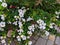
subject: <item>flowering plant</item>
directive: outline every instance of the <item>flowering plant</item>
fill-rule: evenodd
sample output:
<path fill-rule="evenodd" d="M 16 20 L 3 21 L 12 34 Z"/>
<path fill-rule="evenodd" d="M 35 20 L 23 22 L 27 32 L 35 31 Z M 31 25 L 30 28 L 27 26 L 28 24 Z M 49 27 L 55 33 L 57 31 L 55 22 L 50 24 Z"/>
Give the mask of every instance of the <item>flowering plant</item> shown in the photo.
<path fill-rule="evenodd" d="M 10 38 L 10 40 L 8 40 L 8 43 L 10 43 L 10 41 L 15 39 L 16 40 L 19 42 L 22 42 L 18 45 L 32 45 L 32 41 L 30 39 L 32 35 L 34 35 L 35 32 L 37 31 L 37 32 L 41 31 L 44 32 L 44 33 L 47 37 L 51 32 L 51 34 L 60 35 L 59 31 L 56 31 L 58 30 L 54 27 L 56 26 L 60 26 L 60 20 L 59 22 L 60 18 L 60 4 L 53 0 L 52 1 L 48 0 L 39 1 L 37 2 L 34 0 L 30 1 L 30 0 L 25 1 L 27 0 L 21 1 L 23 0 L 12 0 L 14 1 L 10 0 L 0 0 L 0 36 L 1 42 L 2 44 L 6 44 L 6 43 L 5 39 L 8 38 Z"/>

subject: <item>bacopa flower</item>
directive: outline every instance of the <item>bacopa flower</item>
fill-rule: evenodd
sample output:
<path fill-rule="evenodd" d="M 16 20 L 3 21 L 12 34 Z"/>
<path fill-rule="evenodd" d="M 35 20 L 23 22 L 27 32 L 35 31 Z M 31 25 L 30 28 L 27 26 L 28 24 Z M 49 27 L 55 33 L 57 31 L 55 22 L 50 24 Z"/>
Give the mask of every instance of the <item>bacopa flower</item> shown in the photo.
<path fill-rule="evenodd" d="M 22 20 L 24 23 L 26 21 L 23 17 Z"/>
<path fill-rule="evenodd" d="M 20 28 L 23 26 L 22 22 L 19 21 L 18 23 Z"/>
<path fill-rule="evenodd" d="M 5 22 L 0 22 L 0 27 L 5 27 Z"/>
<path fill-rule="evenodd" d="M 54 28 L 54 25 L 53 27 L 54 23 L 50 23 L 49 27 L 52 28 Z"/>
<path fill-rule="evenodd" d="M 5 18 L 4 15 L 1 15 L 1 18 L 4 22 Z"/>
<path fill-rule="evenodd" d="M 1 3 L 3 1 L 1 0 L 0 0 Z"/>
<path fill-rule="evenodd" d="M 7 7 L 7 3 L 3 2 L 2 2 L 1 6 L 6 7 Z"/>
<path fill-rule="evenodd" d="M 31 38 L 29 37 L 31 36 L 27 36 L 27 39 Z"/>
<path fill-rule="evenodd" d="M 22 41 L 21 40 L 20 36 L 18 36 L 16 37 L 18 41 Z"/>
<path fill-rule="evenodd" d="M 22 9 L 24 10 L 20 9 L 18 10 L 19 14 L 19 15 L 21 18 L 25 16 L 24 15 L 26 11 L 26 9 Z"/>
<path fill-rule="evenodd" d="M 2 45 L 4 43 L 6 43 L 5 39 L 2 39 L 1 41 Z"/>
<path fill-rule="evenodd" d="M 26 40 L 26 36 L 25 35 L 21 35 L 22 40 Z"/>
<path fill-rule="evenodd" d="M 59 18 L 59 15 L 57 15 L 56 18 Z"/>
<path fill-rule="evenodd" d="M 45 33 L 46 36 L 49 36 L 49 32 L 47 30 Z"/>
<path fill-rule="evenodd" d="M 30 35 L 32 35 L 32 31 L 28 31 L 26 32 Z"/>
<path fill-rule="evenodd" d="M 3 39 L 3 36 L 0 36 L 0 39 Z"/>
<path fill-rule="evenodd" d="M 60 13 L 60 12 L 57 12 L 56 10 L 55 14 L 59 15 Z"/>
<path fill-rule="evenodd" d="M 34 28 L 34 24 L 33 24 L 27 28 L 29 29 L 29 30 L 34 32 L 35 26 Z"/>
<path fill-rule="evenodd" d="M 37 21 L 38 25 L 39 23 L 39 28 L 41 29 L 45 29 L 46 27 L 46 23 L 44 23 L 44 21 L 40 19 L 38 20 Z"/>
<path fill-rule="evenodd" d="M 4 31 L 4 29 L 0 27 L 0 31 Z"/>
<path fill-rule="evenodd" d="M 12 23 L 15 25 L 17 25 L 17 21 L 16 21 Z"/>
<path fill-rule="evenodd" d="M 44 23 L 44 21 L 40 19 L 38 20 L 37 21 L 38 24 Z"/>
<path fill-rule="evenodd" d="M 30 21 L 34 19 L 30 17 L 29 17 L 28 16 L 27 21 Z"/>
<path fill-rule="evenodd" d="M 23 32 L 23 29 L 19 29 L 19 30 L 16 31 L 18 32 Z"/>
<path fill-rule="evenodd" d="M 21 29 L 17 30 L 18 34 L 21 35 L 22 33 L 23 31 L 24 33 L 23 29 Z"/>
<path fill-rule="evenodd" d="M 32 41 L 30 41 L 29 40 L 28 45 L 32 45 Z"/>

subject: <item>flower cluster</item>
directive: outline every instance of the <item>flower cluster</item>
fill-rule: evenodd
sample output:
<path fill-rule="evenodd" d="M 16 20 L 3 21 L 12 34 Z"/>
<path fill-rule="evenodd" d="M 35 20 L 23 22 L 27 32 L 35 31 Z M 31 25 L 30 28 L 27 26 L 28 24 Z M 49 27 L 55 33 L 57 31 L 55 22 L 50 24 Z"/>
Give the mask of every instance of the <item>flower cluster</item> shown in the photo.
<path fill-rule="evenodd" d="M 22 40 L 26 41 L 26 40 L 31 38 L 29 37 L 31 37 L 33 33 L 35 28 L 34 29 L 34 25 L 29 26 L 28 28 L 29 30 L 27 32 L 27 37 L 24 33 L 23 35 L 24 32 L 23 27 L 23 22 L 24 22 L 28 21 L 26 22 L 33 20 L 31 17 L 29 17 L 26 19 L 25 20 L 24 15 L 27 9 L 25 9 L 25 7 L 20 8 L 22 9 L 18 9 L 18 10 L 19 15 L 18 16 L 14 16 L 14 17 L 16 21 L 13 22 L 13 25 L 18 25 L 19 29 L 17 29 L 18 34 L 16 38 L 17 38 L 18 41 L 22 41 Z M 28 41 L 28 45 L 32 45 L 32 41 Z"/>
<path fill-rule="evenodd" d="M 25 10 L 23 6 L 21 10 L 20 8 L 19 11 L 18 9 L 19 15 L 21 18 L 25 16 L 24 15 L 26 11 L 26 8 Z"/>
<path fill-rule="evenodd" d="M 5 21 L 4 23 L 5 18 L 4 15 L 0 15 L 0 21 L 1 19 L 0 26 L 0 31 L 4 31 L 4 29 L 3 29 L 5 26 Z"/>
<path fill-rule="evenodd" d="M 6 41 L 5 38 L 7 37 L 0 36 L 1 43 L 5 45 L 6 45 Z"/>
<path fill-rule="evenodd" d="M 39 7 L 40 3 L 37 8 L 36 6 L 35 6 L 33 1 L 29 2 L 25 2 L 27 1 L 25 0 L 21 2 L 18 0 L 15 1 L 15 0 L 14 1 L 10 0 L 0 0 L 0 42 L 5 45 L 6 45 L 6 40 L 5 42 L 6 37 L 11 38 L 9 39 L 17 40 L 17 42 L 21 43 L 19 42 L 23 43 L 20 45 L 24 44 L 22 45 L 32 45 L 32 43 L 31 38 L 33 34 L 34 36 L 35 30 L 37 34 L 38 30 L 40 32 L 41 31 L 46 33 L 43 33 L 47 36 L 51 35 L 50 34 L 50 32 L 54 34 L 55 34 L 56 30 L 55 32 L 54 25 L 60 26 L 60 20 L 59 22 L 60 18 L 60 12 L 56 11 L 55 9 L 55 12 L 53 7 L 51 9 L 51 4 L 48 4 L 47 3 L 48 9 L 42 9 L 43 6 Z M 42 5 L 46 5 L 46 2 L 42 1 L 45 3 L 43 4 Z M 33 5 L 31 7 L 28 5 Z M 22 2 L 23 2 L 25 4 L 22 4 Z M 54 6 L 55 8 L 56 6 L 57 5 Z M 45 6 L 43 7 L 46 8 Z M 53 2 L 52 0 L 51 2 Z M 47 2 L 48 3 L 48 0 Z"/>
<path fill-rule="evenodd" d="M 38 25 L 39 23 L 39 29 L 43 29 L 43 31 L 46 27 L 46 24 L 43 20 L 39 19 L 40 20 L 37 20 Z"/>

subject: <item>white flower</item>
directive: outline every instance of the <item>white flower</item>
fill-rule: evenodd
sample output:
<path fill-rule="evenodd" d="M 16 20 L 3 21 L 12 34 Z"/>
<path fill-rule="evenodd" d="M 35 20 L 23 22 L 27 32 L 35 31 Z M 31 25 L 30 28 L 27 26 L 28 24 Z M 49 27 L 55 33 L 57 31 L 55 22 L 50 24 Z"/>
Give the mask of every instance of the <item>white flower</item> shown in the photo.
<path fill-rule="evenodd" d="M 24 23 L 26 21 L 23 17 L 22 20 Z"/>
<path fill-rule="evenodd" d="M 59 14 L 56 10 L 55 14 Z"/>
<path fill-rule="evenodd" d="M 32 45 L 32 41 L 30 41 L 29 40 L 28 45 Z"/>
<path fill-rule="evenodd" d="M 3 36 L 0 36 L 0 39 L 3 39 Z"/>
<path fill-rule="evenodd" d="M 20 28 L 23 26 L 22 22 L 19 21 L 18 23 Z"/>
<path fill-rule="evenodd" d="M 4 31 L 4 29 L 0 27 L 0 31 Z"/>
<path fill-rule="evenodd" d="M 53 28 L 54 23 L 50 23 L 49 27 L 52 28 Z"/>
<path fill-rule="evenodd" d="M 46 27 L 46 23 L 44 23 L 44 21 L 40 19 L 38 20 L 37 21 L 38 25 L 39 23 L 39 27 L 37 27 L 44 30 Z"/>
<path fill-rule="evenodd" d="M 27 36 L 28 39 L 30 39 L 30 36 Z"/>
<path fill-rule="evenodd" d="M 21 39 L 19 38 L 16 40 L 21 41 Z"/>
<path fill-rule="evenodd" d="M 21 35 L 23 31 L 23 29 L 19 29 L 21 30 L 17 30 L 18 34 Z"/>
<path fill-rule="evenodd" d="M 40 19 L 38 20 L 37 21 L 38 24 L 44 23 L 44 21 Z"/>
<path fill-rule="evenodd" d="M 60 13 L 60 12 L 57 12 L 56 10 L 55 14 L 59 15 Z"/>
<path fill-rule="evenodd" d="M 17 36 L 17 40 L 20 41 L 21 41 L 21 40 L 20 36 Z"/>
<path fill-rule="evenodd" d="M 46 27 L 44 26 L 39 26 L 39 28 L 44 30 Z"/>
<path fill-rule="evenodd" d="M 1 15 L 1 19 L 4 20 L 5 20 L 4 15 Z"/>
<path fill-rule="evenodd" d="M 0 0 L 1 3 L 3 1 L 1 0 Z"/>
<path fill-rule="evenodd" d="M 45 29 L 46 27 L 46 23 L 42 23 L 44 24 L 39 24 L 39 28 L 41 29 Z"/>
<path fill-rule="evenodd" d="M 0 27 L 5 27 L 5 22 L 0 22 Z"/>
<path fill-rule="evenodd" d="M 7 3 L 3 2 L 1 5 L 1 6 L 6 7 L 7 7 Z"/>
<path fill-rule="evenodd" d="M 20 18 L 21 17 L 24 17 L 24 14 L 23 13 L 19 13 Z"/>
<path fill-rule="evenodd" d="M 20 8 L 23 9 L 25 9 L 25 7 Z"/>
<path fill-rule="evenodd" d="M 28 16 L 27 21 L 30 21 L 34 19 L 30 17 L 29 17 Z"/>
<path fill-rule="evenodd" d="M 8 20 L 8 24 L 11 24 L 10 20 L 9 22 Z"/>
<path fill-rule="evenodd" d="M 14 16 L 14 18 L 17 18 L 17 16 Z"/>
<path fill-rule="evenodd" d="M 28 34 L 31 35 L 32 35 L 32 32 L 31 31 L 27 31 Z"/>
<path fill-rule="evenodd" d="M 16 21 L 12 23 L 15 25 L 17 25 L 17 21 Z"/>
<path fill-rule="evenodd" d="M 23 29 L 18 29 L 20 30 L 16 30 L 19 32 L 23 32 Z"/>
<path fill-rule="evenodd" d="M 5 39 L 3 39 L 2 38 L 1 43 L 5 43 Z"/>
<path fill-rule="evenodd" d="M 35 30 L 34 25 L 33 23 L 32 25 L 28 27 L 29 30 L 34 32 L 34 28 Z"/>
<path fill-rule="evenodd" d="M 56 18 L 59 18 L 59 15 L 57 15 Z"/>
<path fill-rule="evenodd" d="M 26 36 L 25 35 L 21 35 L 22 40 L 26 40 Z"/>
<path fill-rule="evenodd" d="M 18 10 L 19 14 L 20 17 L 24 17 L 24 15 L 26 11 L 26 9 L 22 9 L 24 10 L 20 9 Z"/>
<path fill-rule="evenodd" d="M 49 36 L 49 32 L 47 30 L 45 33 L 46 36 Z"/>
<path fill-rule="evenodd" d="M 20 36 L 15 37 L 18 38 L 20 38 Z"/>

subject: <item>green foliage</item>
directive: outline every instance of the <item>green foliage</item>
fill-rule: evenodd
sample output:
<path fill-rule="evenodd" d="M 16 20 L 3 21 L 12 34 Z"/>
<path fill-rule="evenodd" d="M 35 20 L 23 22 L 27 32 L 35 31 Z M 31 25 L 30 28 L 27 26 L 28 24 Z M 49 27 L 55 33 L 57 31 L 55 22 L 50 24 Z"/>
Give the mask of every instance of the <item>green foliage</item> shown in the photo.
<path fill-rule="evenodd" d="M 22 35 L 28 36 L 27 32 L 28 30 L 28 26 L 31 26 L 33 24 L 37 24 L 38 25 L 36 21 L 40 19 L 41 19 L 46 23 L 46 27 L 45 31 L 47 31 L 51 33 L 52 34 L 57 35 L 55 36 L 60 36 L 60 33 L 57 33 L 57 29 L 56 31 L 53 27 L 52 29 L 49 27 L 50 23 L 54 23 L 58 26 L 60 26 L 60 16 L 58 19 L 56 18 L 57 14 L 54 13 L 57 11 L 59 12 L 60 10 L 60 4 L 56 3 L 56 0 L 43 0 L 41 3 L 43 4 L 40 4 L 36 6 L 35 7 L 36 1 L 37 0 L 6 0 L 7 6 L 6 8 L 1 6 L 2 2 L 0 2 L 0 15 L 4 14 L 5 18 L 5 20 L 4 20 L 6 23 L 6 25 L 4 29 L 3 27 L 4 31 L 0 31 L 0 37 L 2 35 L 3 36 L 7 36 L 8 28 L 12 29 L 10 27 L 14 28 L 11 30 L 13 30 L 11 34 L 12 36 L 13 37 L 15 35 L 16 36 L 19 35 L 17 31 L 16 30 L 20 28 L 18 25 L 18 24 L 17 25 L 13 25 L 14 20 L 15 22 L 16 20 L 14 17 L 15 16 L 19 16 L 19 19 L 17 19 L 17 22 L 18 23 L 18 21 L 21 21 L 23 25 L 22 27 L 24 32 L 23 31 Z M 26 7 L 24 8 L 28 11 L 26 11 L 23 18 L 27 20 L 28 17 L 30 17 L 34 19 L 35 20 L 30 21 L 26 21 L 24 22 L 20 19 L 22 19 L 19 15 L 18 10 L 22 8 L 20 7 Z M 44 30 L 41 31 L 39 28 L 37 28 L 34 30 L 38 33 L 42 34 L 43 35 L 44 34 Z M 27 42 L 30 40 L 28 39 L 24 41 L 22 39 L 21 44 L 22 45 L 27 45 Z M 9 21 L 12 22 L 11 24 L 8 24 Z M 33 34 L 34 36 L 35 31 Z M 1 19 L 0 21 L 1 23 Z M 3 2 L 4 2 L 4 1 L 3 0 Z M 28 10 L 28 8 L 29 8 L 29 9 Z M 12 26 L 9 26 L 10 25 Z M 16 38 L 17 37 L 15 37 L 15 38 Z M 13 38 L 12 38 L 12 39 L 13 39 Z"/>

